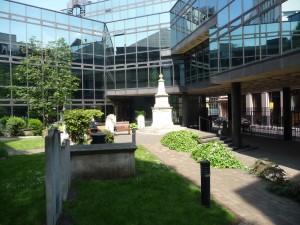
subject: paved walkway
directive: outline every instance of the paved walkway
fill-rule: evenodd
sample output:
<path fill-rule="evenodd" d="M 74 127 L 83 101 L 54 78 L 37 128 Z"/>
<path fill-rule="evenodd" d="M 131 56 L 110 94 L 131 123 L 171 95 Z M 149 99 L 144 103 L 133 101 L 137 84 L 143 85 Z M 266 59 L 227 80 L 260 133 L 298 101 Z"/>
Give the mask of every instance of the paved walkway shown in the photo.
<path fill-rule="evenodd" d="M 267 182 L 256 177 L 242 170 L 222 169 L 217 169 L 211 168 L 211 192 L 212 196 L 217 202 L 235 212 L 243 221 L 239 224 L 272 225 L 300 225 L 300 204 L 288 199 L 270 193 L 265 189 Z M 276 162 L 280 161 L 291 176 L 296 179 L 300 177 L 299 166 L 300 152 L 300 142 L 286 142 L 282 140 L 275 140 L 252 136 L 245 136 L 244 142 L 258 147 L 259 149 L 245 152 L 234 152 L 237 158 L 246 165 L 249 166 L 253 164 L 257 158 L 264 157 L 268 157 Z M 198 186 L 200 186 L 200 165 L 190 158 L 189 153 L 178 152 L 168 149 L 160 144 L 160 140 L 163 135 L 153 134 L 145 134 L 137 132 L 136 138 L 138 144 L 142 145 L 152 153 L 164 163 L 172 168 L 187 179 Z M 116 142 L 129 142 L 132 140 L 131 135 L 116 135 Z"/>

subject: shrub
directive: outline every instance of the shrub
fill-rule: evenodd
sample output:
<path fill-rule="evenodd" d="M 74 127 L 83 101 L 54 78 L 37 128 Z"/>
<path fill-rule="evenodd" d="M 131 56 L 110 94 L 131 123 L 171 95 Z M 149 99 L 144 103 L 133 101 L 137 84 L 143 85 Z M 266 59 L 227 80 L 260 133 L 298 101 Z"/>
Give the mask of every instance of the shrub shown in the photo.
<path fill-rule="evenodd" d="M 102 130 L 101 132 L 107 135 L 105 137 L 105 142 L 108 143 L 114 143 L 114 133 L 113 133 L 108 130 Z"/>
<path fill-rule="evenodd" d="M 103 114 L 104 113 L 99 110 L 90 110 L 77 109 L 73 110 L 66 110 L 64 116 L 64 120 L 66 125 L 66 129 L 72 141 L 77 144 L 83 144 L 85 140 L 85 136 L 89 133 L 89 127 L 90 121 L 92 121 L 93 117 L 100 118 Z"/>
<path fill-rule="evenodd" d="M 3 127 L 6 127 L 6 124 L 8 120 L 10 117 L 6 116 L 5 116 L 1 118 L 0 121 L 0 126 L 3 125 Z"/>
<path fill-rule="evenodd" d="M 201 142 L 202 138 L 198 135 L 193 132 L 184 130 L 180 131 L 173 131 L 169 133 L 168 133 L 161 139 L 161 143 L 165 146 L 166 146 L 173 150 L 186 152 L 190 152 L 194 148 Z"/>
<path fill-rule="evenodd" d="M 278 164 L 275 163 L 270 161 L 266 158 L 260 158 L 262 159 L 258 159 L 252 167 L 251 165 L 251 172 L 255 174 L 260 177 L 264 178 L 276 183 L 281 183 L 285 182 L 286 176 L 286 175 L 285 171 L 281 168 L 280 168 Z"/>
<path fill-rule="evenodd" d="M 203 161 L 201 160 L 206 160 L 210 161 L 210 165 L 213 167 L 218 168 L 230 168 L 235 169 L 239 168 L 242 169 L 246 169 L 246 167 L 235 158 L 229 149 L 228 149 L 219 142 L 213 141 L 215 142 L 211 142 L 205 143 L 193 149 L 191 156 L 194 159 L 198 162 Z"/>
<path fill-rule="evenodd" d="M 293 200 L 299 202 L 300 202 L 300 183 L 295 182 L 291 181 L 286 181 L 286 182 L 278 184 L 279 183 L 270 183 L 272 184 L 268 185 L 267 190 L 277 195 L 292 199 Z"/>
<path fill-rule="evenodd" d="M 29 119 L 28 124 L 28 128 L 31 129 L 33 135 L 42 135 L 43 127 L 43 123 L 38 119 Z"/>
<path fill-rule="evenodd" d="M 17 117 L 10 117 L 7 122 L 6 125 L 7 131 L 9 135 L 13 136 L 17 136 L 24 135 L 24 133 L 21 129 L 25 128 L 26 124 L 25 120 L 23 118 Z"/>
<path fill-rule="evenodd" d="M 130 129 L 137 129 L 138 127 L 136 123 L 130 123 L 129 127 L 130 125 Z"/>

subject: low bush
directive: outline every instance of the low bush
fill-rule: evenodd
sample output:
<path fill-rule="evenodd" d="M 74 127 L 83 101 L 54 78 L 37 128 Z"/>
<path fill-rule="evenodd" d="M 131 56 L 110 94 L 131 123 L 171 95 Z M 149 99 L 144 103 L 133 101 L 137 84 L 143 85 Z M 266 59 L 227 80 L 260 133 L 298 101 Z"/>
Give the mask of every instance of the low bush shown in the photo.
<path fill-rule="evenodd" d="M 66 129 L 72 141 L 77 144 L 83 144 L 86 138 L 85 139 L 86 136 L 89 132 L 89 127 L 90 123 L 94 117 L 99 118 L 104 114 L 99 110 L 91 110 L 75 109 L 73 110 L 66 110 L 64 116 L 64 120 L 66 125 Z"/>
<path fill-rule="evenodd" d="M 300 184 L 299 182 L 291 181 L 287 179 L 286 172 L 275 163 L 266 158 L 262 158 L 257 160 L 255 164 L 252 166 L 250 172 L 262 178 L 269 180 L 269 183 L 266 189 L 271 192 L 277 195 L 289 198 L 295 201 L 300 202 Z"/>
<path fill-rule="evenodd" d="M 6 124 L 6 128 L 9 135 L 14 136 L 20 136 L 24 135 L 24 132 L 21 130 L 26 127 L 26 122 L 23 118 L 17 117 L 10 117 L 7 122 Z"/>
<path fill-rule="evenodd" d="M 6 124 L 10 117 L 6 116 L 5 116 L 1 118 L 0 121 L 0 125 L 4 125 L 2 126 L 6 127 Z"/>
<path fill-rule="evenodd" d="M 113 133 L 108 130 L 102 130 L 101 132 L 107 135 L 105 137 L 105 142 L 109 144 L 112 143 L 114 143 L 114 133 Z"/>
<path fill-rule="evenodd" d="M 201 142 L 202 138 L 198 135 L 196 133 L 189 131 L 183 130 L 181 131 L 173 131 L 167 134 L 161 139 L 161 143 L 165 146 L 166 146 L 173 150 L 185 152 L 191 152 L 193 148 L 194 148 Z"/>
<path fill-rule="evenodd" d="M 38 119 L 29 119 L 28 124 L 28 128 L 31 129 L 32 134 L 36 136 L 38 135 L 42 135 L 43 127 L 43 123 Z"/>
<path fill-rule="evenodd" d="M 215 168 L 219 168 L 246 169 L 246 167 L 241 163 L 233 156 L 232 152 L 220 143 L 221 142 L 213 141 L 215 142 L 211 142 L 205 143 L 193 149 L 191 156 L 194 159 L 198 162 L 203 161 L 201 160 L 206 160 L 210 161 L 210 165 Z"/>
<path fill-rule="evenodd" d="M 251 165 L 251 173 L 253 173 L 258 176 L 269 180 L 276 183 L 281 183 L 285 182 L 286 178 L 286 174 L 284 170 L 283 169 L 279 167 L 279 165 L 273 162 L 266 158 L 260 158 L 262 159 L 258 159 L 252 167 Z"/>

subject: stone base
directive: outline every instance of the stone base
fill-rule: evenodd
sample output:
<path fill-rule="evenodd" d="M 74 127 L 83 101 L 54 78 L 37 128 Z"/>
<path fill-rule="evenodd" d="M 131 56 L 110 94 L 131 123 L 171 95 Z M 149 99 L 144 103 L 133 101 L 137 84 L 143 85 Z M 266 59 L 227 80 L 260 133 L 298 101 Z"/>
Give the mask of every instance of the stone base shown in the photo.
<path fill-rule="evenodd" d="M 72 180 L 100 179 L 110 179 L 129 178 L 135 176 L 135 160 L 134 153 L 137 148 L 137 146 L 131 143 L 116 143 L 112 144 L 104 144 L 82 145 L 75 145 L 71 146 L 71 176 Z"/>
<path fill-rule="evenodd" d="M 158 128 L 156 127 L 146 127 L 142 129 L 139 129 L 138 132 L 143 133 L 159 134 L 163 134 L 168 133 L 174 131 L 184 130 L 188 128 L 184 127 L 181 127 L 180 125 L 174 125 L 170 126 L 166 126 Z"/>
<path fill-rule="evenodd" d="M 162 108 L 152 108 L 153 121 L 152 126 L 153 127 L 160 128 L 174 126 L 173 122 L 172 121 L 172 107 L 166 107 Z"/>

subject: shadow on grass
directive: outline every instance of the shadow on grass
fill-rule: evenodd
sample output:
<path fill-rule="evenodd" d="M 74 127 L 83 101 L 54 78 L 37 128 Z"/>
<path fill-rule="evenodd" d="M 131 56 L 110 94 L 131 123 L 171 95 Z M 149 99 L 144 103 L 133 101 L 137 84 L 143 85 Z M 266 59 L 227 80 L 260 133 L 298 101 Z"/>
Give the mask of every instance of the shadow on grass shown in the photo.
<path fill-rule="evenodd" d="M 72 215 L 73 224 L 103 224 L 107 225 L 112 224 L 141 224 L 145 225 L 150 224 L 185 224 L 194 225 L 232 224 L 234 220 L 234 216 L 213 202 L 210 209 L 202 207 L 200 203 L 200 193 L 199 188 L 189 183 L 183 178 L 170 169 L 165 166 L 158 160 L 144 150 L 140 149 L 136 151 L 136 170 L 137 174 L 135 178 L 120 180 L 108 180 L 78 181 L 73 183 L 73 192 L 76 196 L 64 204 L 64 213 L 68 215 Z"/>

